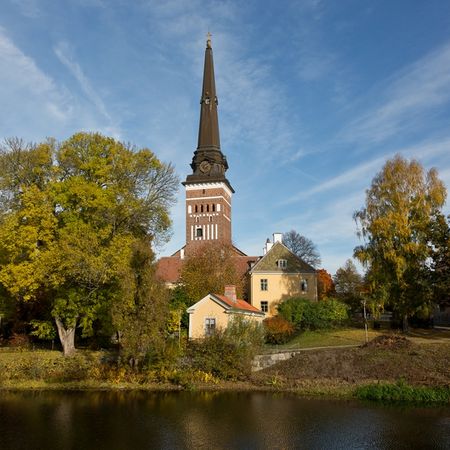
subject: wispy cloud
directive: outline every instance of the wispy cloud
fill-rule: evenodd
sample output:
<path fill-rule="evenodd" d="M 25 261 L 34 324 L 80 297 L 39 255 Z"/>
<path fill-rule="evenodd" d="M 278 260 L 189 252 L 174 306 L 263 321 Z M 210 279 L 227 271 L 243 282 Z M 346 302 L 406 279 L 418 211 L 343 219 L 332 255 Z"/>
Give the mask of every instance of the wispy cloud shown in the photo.
<path fill-rule="evenodd" d="M 441 106 L 447 104 L 450 100 L 450 42 L 408 66 L 388 80 L 385 88 L 379 94 L 382 100 L 375 106 L 369 109 L 360 117 L 349 124 L 342 133 L 343 138 L 352 141 L 362 141 L 374 143 L 383 141 L 401 131 L 412 130 L 416 127 L 420 127 L 429 114 Z"/>
<path fill-rule="evenodd" d="M 43 14 L 38 4 L 38 0 L 11 0 L 13 4 L 16 4 L 19 8 L 21 13 L 26 17 L 34 19 L 39 17 Z"/>
<path fill-rule="evenodd" d="M 22 123 L 33 124 L 29 127 L 39 127 L 40 123 L 57 121 L 58 123 L 65 122 L 72 113 L 71 98 L 69 93 L 57 85 L 52 78 L 41 70 L 33 59 L 22 52 L 7 35 L 4 29 L 0 28 L 0 68 L 0 102 L 3 106 L 0 110 L 0 135 L 5 136 L 22 132 L 23 124 L 20 130 L 16 127 Z"/>
<path fill-rule="evenodd" d="M 67 42 L 60 42 L 54 48 L 54 52 L 62 64 L 68 69 L 78 82 L 82 90 L 86 96 L 97 108 L 102 115 L 109 120 L 111 120 L 111 118 L 102 99 L 97 93 L 89 79 L 84 73 L 81 67 L 75 59 L 72 50 Z"/>

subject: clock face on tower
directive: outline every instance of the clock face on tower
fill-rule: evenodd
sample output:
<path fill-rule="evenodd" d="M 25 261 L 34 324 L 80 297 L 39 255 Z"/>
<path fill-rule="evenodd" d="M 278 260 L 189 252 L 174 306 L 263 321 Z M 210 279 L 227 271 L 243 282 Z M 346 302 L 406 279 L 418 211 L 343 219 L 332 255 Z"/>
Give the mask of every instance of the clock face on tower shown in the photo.
<path fill-rule="evenodd" d="M 205 160 L 200 163 L 199 168 L 202 173 L 209 173 L 210 169 L 211 171 L 211 166 L 209 162 Z"/>

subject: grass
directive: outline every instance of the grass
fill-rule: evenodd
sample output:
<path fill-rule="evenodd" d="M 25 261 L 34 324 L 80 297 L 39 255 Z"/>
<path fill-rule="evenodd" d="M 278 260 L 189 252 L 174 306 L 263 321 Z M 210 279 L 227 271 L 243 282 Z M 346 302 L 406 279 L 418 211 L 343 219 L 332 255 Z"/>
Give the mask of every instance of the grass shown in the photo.
<path fill-rule="evenodd" d="M 310 331 L 305 331 L 295 337 L 286 344 L 278 345 L 269 345 L 266 348 L 269 353 L 275 350 L 290 350 L 311 348 L 318 347 L 328 347 L 350 345 L 360 345 L 365 343 L 365 331 L 361 328 L 341 328 L 337 329 L 333 329 Z M 445 343 L 450 341 L 450 330 L 428 329 L 411 329 L 405 336 L 413 342 L 420 344 Z M 371 340 L 379 335 L 394 333 L 390 330 L 378 330 L 368 329 L 368 339 Z"/>
<path fill-rule="evenodd" d="M 355 391 L 356 398 L 366 400 L 386 402 L 399 402 L 422 403 L 450 403 L 450 387 L 446 386 L 431 387 L 427 386 L 412 386 L 401 380 L 396 383 L 376 383 L 358 387 Z"/>
<path fill-rule="evenodd" d="M 365 343 L 365 333 L 364 329 L 350 328 L 346 328 L 342 329 L 321 330 L 313 331 L 305 331 L 300 334 L 287 343 L 282 345 L 272 346 L 267 347 L 269 351 L 275 350 L 290 350 L 307 348 L 335 346 L 352 345 L 360 345 Z M 374 330 L 369 330 L 368 333 L 369 341 L 384 332 Z"/>

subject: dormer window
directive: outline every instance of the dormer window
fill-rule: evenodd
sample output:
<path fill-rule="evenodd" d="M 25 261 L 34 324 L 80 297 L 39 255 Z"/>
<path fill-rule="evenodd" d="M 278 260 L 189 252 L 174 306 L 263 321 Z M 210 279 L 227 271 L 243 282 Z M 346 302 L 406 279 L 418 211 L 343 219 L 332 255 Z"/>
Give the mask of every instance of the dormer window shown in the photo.
<path fill-rule="evenodd" d="M 276 261 L 277 267 L 281 269 L 283 269 L 287 268 L 287 260 L 285 259 L 280 259 Z"/>

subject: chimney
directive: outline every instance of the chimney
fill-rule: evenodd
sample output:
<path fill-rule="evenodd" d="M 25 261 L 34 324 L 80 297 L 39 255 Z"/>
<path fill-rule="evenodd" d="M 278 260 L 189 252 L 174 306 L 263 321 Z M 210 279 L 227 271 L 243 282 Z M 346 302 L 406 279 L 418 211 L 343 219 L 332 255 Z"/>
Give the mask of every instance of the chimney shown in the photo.
<path fill-rule="evenodd" d="M 224 295 L 230 300 L 235 303 L 237 302 L 236 289 L 235 285 L 226 285 Z"/>
<path fill-rule="evenodd" d="M 282 241 L 282 233 L 273 233 L 273 242 L 274 244 L 278 242 L 281 243 Z"/>

